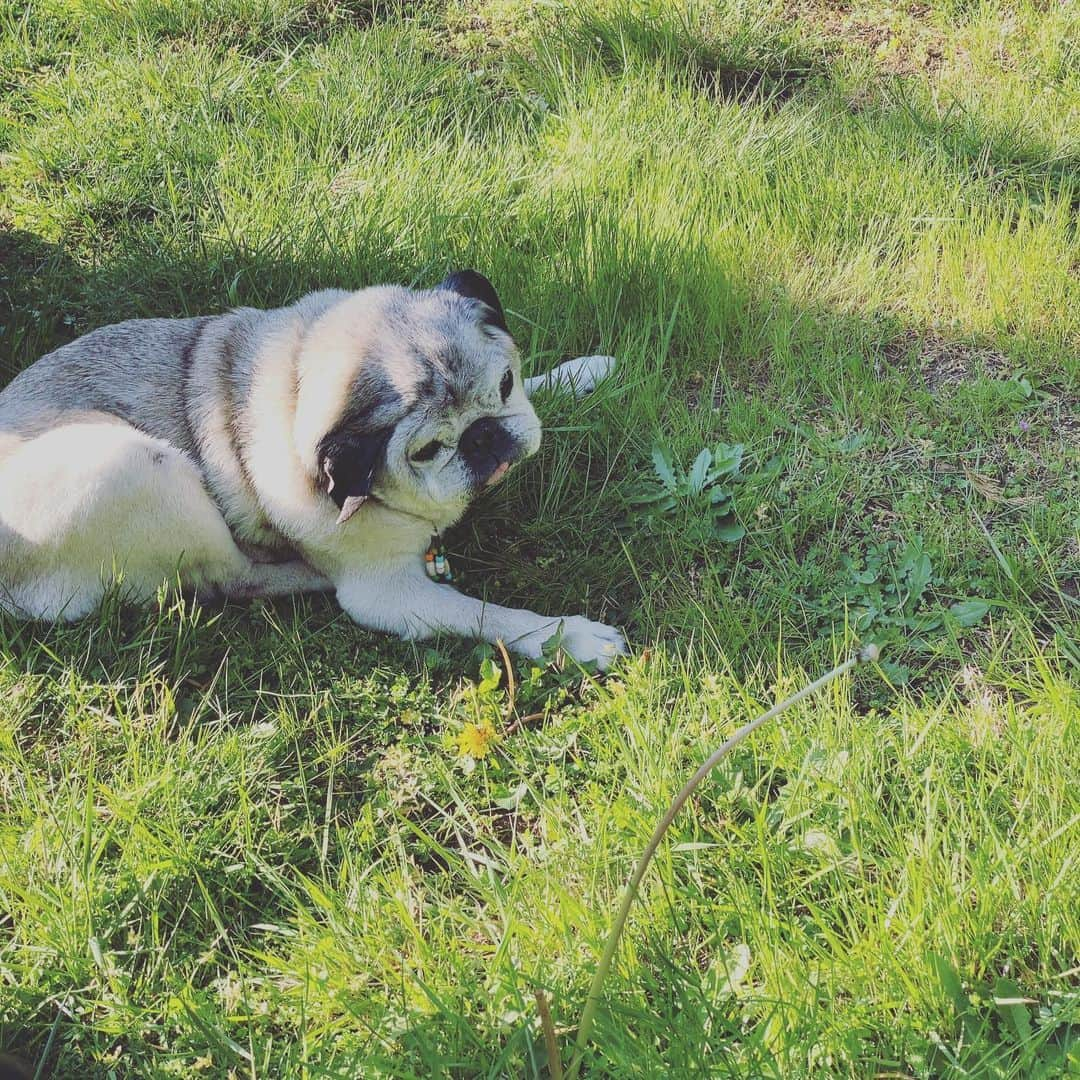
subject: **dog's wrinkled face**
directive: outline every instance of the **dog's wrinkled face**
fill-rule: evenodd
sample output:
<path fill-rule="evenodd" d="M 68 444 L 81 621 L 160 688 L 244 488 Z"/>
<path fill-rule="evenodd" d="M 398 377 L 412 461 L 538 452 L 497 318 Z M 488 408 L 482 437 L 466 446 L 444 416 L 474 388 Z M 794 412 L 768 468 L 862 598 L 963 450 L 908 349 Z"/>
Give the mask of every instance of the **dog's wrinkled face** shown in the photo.
<path fill-rule="evenodd" d="M 513 463 L 537 451 L 541 437 L 540 423 L 525 394 L 518 353 L 506 328 L 502 307 L 490 283 L 480 275 L 468 270 L 449 276 L 438 289 L 421 291 L 393 288 L 367 289 L 344 302 L 318 335 L 333 344 L 329 375 L 345 376 L 343 397 L 315 449 L 320 475 L 343 523 L 370 498 L 443 528 L 458 519 L 478 492 L 501 479 Z M 300 404 L 309 381 L 304 374 Z"/>

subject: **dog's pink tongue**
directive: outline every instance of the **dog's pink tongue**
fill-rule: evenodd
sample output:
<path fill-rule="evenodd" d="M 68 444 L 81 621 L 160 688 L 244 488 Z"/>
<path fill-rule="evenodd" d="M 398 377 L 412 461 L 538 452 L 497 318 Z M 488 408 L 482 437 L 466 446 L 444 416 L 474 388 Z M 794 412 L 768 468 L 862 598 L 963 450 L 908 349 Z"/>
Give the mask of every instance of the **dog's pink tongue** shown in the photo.
<path fill-rule="evenodd" d="M 486 483 L 486 486 L 491 486 L 497 483 L 508 471 L 510 466 L 507 462 L 502 462 L 491 475 Z"/>

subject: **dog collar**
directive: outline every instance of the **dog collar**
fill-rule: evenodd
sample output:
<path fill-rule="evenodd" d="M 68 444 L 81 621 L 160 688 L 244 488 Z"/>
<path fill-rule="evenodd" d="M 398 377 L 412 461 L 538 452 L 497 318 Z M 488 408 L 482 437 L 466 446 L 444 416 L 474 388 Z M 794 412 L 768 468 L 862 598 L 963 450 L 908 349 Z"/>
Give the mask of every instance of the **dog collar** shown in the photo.
<path fill-rule="evenodd" d="M 440 583 L 450 583 L 454 580 L 442 537 L 437 533 L 433 533 L 428 548 L 424 556 L 426 572 L 431 579 Z"/>

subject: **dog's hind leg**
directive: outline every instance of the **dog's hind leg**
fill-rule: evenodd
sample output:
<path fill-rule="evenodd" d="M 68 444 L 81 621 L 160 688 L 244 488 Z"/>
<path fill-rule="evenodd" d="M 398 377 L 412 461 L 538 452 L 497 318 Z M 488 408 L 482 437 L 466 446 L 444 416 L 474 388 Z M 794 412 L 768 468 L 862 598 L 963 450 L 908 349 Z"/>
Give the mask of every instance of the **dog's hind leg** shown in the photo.
<path fill-rule="evenodd" d="M 254 595 L 319 587 L 320 578 L 307 568 L 254 564 L 237 546 L 220 511 L 204 488 L 200 471 L 185 453 L 124 423 L 103 416 L 64 424 L 26 441 L 0 461 L 0 594 L 6 607 L 28 616 L 50 620 L 79 618 L 96 608 L 112 579 L 119 577 L 125 597 L 136 600 L 152 599 L 163 585 L 183 585 L 199 594 Z"/>
<path fill-rule="evenodd" d="M 280 563 L 249 563 L 244 575 L 222 586 L 224 594 L 230 599 L 250 599 L 258 597 L 274 597 L 306 592 L 325 592 L 333 589 L 333 583 L 301 560 L 293 560 Z"/>
<path fill-rule="evenodd" d="M 545 374 L 525 379 L 525 394 L 531 398 L 536 392 L 554 392 L 566 390 L 578 398 L 593 391 L 600 382 L 611 374 L 617 362 L 613 356 L 595 355 L 571 360 L 557 366 Z"/>

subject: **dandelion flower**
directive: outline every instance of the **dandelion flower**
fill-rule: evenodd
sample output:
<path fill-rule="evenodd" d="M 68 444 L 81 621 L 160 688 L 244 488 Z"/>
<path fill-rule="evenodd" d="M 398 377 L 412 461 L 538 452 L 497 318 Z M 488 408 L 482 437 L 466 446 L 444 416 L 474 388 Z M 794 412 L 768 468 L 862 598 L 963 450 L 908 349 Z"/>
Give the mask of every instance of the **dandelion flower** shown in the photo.
<path fill-rule="evenodd" d="M 489 721 L 484 721 L 479 724 L 468 722 L 456 736 L 457 756 L 462 757 L 470 757 L 474 759 L 482 759 L 490 753 L 494 744 L 499 737 Z"/>

